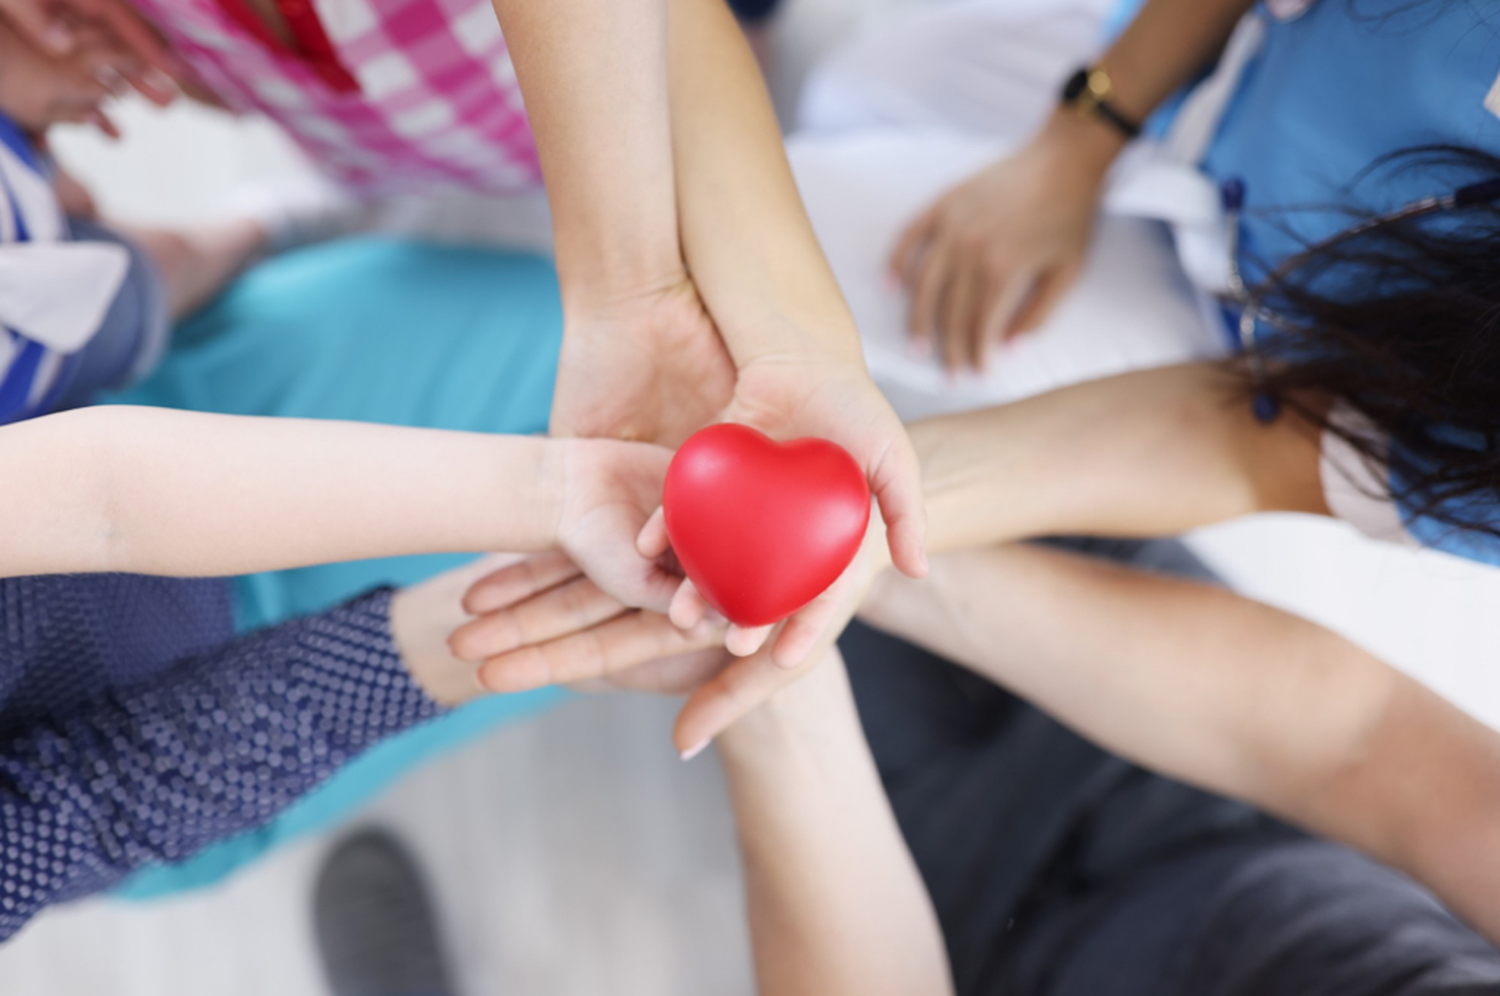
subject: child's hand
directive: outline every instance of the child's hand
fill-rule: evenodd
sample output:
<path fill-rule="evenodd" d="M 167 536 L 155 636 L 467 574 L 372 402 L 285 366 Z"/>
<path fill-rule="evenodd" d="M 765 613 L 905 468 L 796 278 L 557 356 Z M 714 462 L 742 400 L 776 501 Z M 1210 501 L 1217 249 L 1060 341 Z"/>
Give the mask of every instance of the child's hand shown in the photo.
<path fill-rule="evenodd" d="M 81 28 L 75 35 L 79 42 L 68 55 L 54 56 L 36 49 L 5 21 L 0 18 L 0 109 L 25 130 L 39 134 L 55 123 L 90 123 L 114 138 L 120 134 L 101 109 L 102 102 L 114 95 L 108 81 L 123 76 L 123 68 L 134 67 L 134 59 L 110 43 L 104 32 L 96 28 Z"/>
<path fill-rule="evenodd" d="M 664 478 L 672 452 L 649 444 L 589 439 L 550 440 L 545 473 L 560 490 L 560 513 L 555 532 L 558 547 L 604 591 L 628 606 L 666 611 L 682 578 L 665 554 L 650 559 L 638 552 L 636 538 L 651 513 L 660 503 Z"/>

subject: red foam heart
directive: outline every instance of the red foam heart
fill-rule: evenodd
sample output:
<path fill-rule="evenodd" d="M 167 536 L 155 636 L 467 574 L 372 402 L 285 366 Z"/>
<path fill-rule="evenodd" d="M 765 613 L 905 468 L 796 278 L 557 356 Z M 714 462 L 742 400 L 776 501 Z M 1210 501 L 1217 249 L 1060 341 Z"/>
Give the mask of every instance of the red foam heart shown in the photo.
<path fill-rule="evenodd" d="M 781 444 L 744 425 L 727 423 L 710 426 L 691 436 L 676 453 L 666 475 L 663 498 L 666 528 L 674 551 L 685 572 L 709 603 L 735 624 L 749 626 L 772 624 L 800 609 L 835 581 L 857 553 L 868 524 L 871 498 L 863 472 L 849 453 L 830 441 L 808 437 Z"/>

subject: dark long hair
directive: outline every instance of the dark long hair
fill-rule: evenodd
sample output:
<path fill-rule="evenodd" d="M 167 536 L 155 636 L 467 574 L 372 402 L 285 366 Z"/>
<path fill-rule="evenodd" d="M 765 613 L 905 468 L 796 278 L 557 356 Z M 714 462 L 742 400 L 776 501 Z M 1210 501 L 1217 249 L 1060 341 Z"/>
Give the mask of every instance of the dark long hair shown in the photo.
<path fill-rule="evenodd" d="M 1265 390 L 1315 424 L 1344 438 L 1371 463 L 1389 466 L 1390 494 L 1411 517 L 1429 517 L 1456 529 L 1500 535 L 1500 203 L 1490 199 L 1422 217 L 1391 221 L 1310 256 L 1302 265 L 1256 289 L 1266 306 L 1291 318 L 1294 328 L 1286 334 L 1261 327 L 1260 349 L 1268 364 Z M 1432 178 L 1433 194 L 1500 177 L 1500 156 L 1450 145 L 1408 149 L 1374 163 L 1361 177 L 1393 170 L 1416 170 Z M 1366 417 L 1377 432 L 1370 435 L 1328 415 L 1327 399 L 1342 399 Z M 1363 219 L 1351 211 L 1351 224 Z"/>

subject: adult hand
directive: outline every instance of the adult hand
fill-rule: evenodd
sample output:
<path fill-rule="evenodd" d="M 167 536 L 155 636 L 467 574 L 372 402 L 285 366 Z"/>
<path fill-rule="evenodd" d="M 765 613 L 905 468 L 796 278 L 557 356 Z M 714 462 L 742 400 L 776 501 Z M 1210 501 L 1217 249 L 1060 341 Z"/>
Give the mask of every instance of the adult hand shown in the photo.
<path fill-rule="evenodd" d="M 189 74 L 157 32 L 124 0 L 0 0 L 0 15 L 37 51 L 58 59 L 69 58 L 94 45 L 98 36 L 104 36 L 113 55 L 109 68 L 149 100 L 164 107 L 175 97 L 172 79 Z"/>
<path fill-rule="evenodd" d="M 562 348 L 551 416 L 552 435 L 621 438 L 674 446 L 714 419 L 733 394 L 736 373 L 734 365 L 692 282 L 684 275 L 661 288 L 649 290 L 625 301 L 590 309 L 583 318 L 570 318 Z"/>
<path fill-rule="evenodd" d="M 925 516 L 918 460 L 903 426 L 856 356 L 854 360 L 834 359 L 823 361 L 768 359 L 754 361 L 740 371 L 733 400 L 721 414 L 721 420 L 745 423 L 780 441 L 812 435 L 831 440 L 848 450 L 865 472 L 881 512 L 878 530 L 883 546 L 878 559 L 881 566 L 892 563 L 910 577 L 925 575 Z M 865 562 L 873 556 L 867 542 L 849 568 L 826 592 L 777 627 L 730 628 L 727 645 L 738 656 L 752 655 L 775 633 L 770 655 L 779 666 L 795 669 L 809 659 L 818 645 L 830 642 L 848 619 L 839 620 L 837 610 L 843 592 L 867 570 Z M 680 626 L 691 627 L 709 612 L 709 607 L 689 581 L 684 583 L 673 602 L 672 617 Z M 641 535 L 640 550 L 645 557 L 660 557 L 668 545 L 663 516 L 656 514 Z"/>
<path fill-rule="evenodd" d="M 696 687 L 726 664 L 723 621 L 703 620 L 688 630 L 680 629 L 659 613 L 635 609 L 610 596 L 563 554 L 546 554 L 496 566 L 495 570 L 476 581 L 463 598 L 463 609 L 473 617 L 453 632 L 448 644 L 455 656 L 478 665 L 479 684 L 494 692 L 516 692 L 551 685 L 601 685 L 678 694 Z"/>
<path fill-rule="evenodd" d="M 925 518 L 918 462 L 901 421 L 871 380 L 856 345 L 843 354 L 759 355 L 736 370 L 720 335 L 689 280 L 615 308 L 596 311 L 585 332 L 565 341 L 553 413 L 553 432 L 642 438 L 674 446 L 712 420 L 749 424 L 779 441 L 808 436 L 827 438 L 847 449 L 865 472 L 888 530 L 891 562 L 912 578 L 925 574 Z M 788 667 L 799 665 L 831 620 L 827 600 L 819 599 L 793 616 L 782 628 L 774 646 L 776 660 Z M 747 630 L 733 629 L 729 644 L 737 654 L 750 655 L 769 637 L 771 626 Z M 659 513 L 642 538 L 642 554 L 655 560 L 666 553 L 665 533 Z M 683 625 L 690 627 L 706 608 L 689 584 L 678 597 Z"/>
<path fill-rule="evenodd" d="M 54 55 L 38 49 L 0 19 L 0 109 L 27 131 L 39 134 L 55 123 L 91 123 L 112 137 L 118 137 L 118 131 L 101 110 L 101 104 L 113 94 L 107 82 L 109 74 L 132 59 L 113 47 L 98 28 L 80 30 L 75 51 L 65 55 Z"/>
<path fill-rule="evenodd" d="M 983 370 L 990 346 L 1040 326 L 1076 279 L 1083 266 L 1106 171 L 1121 142 L 1107 129 L 1061 110 L 1040 134 L 1014 156 L 1000 160 L 946 192 L 909 225 L 899 237 L 889 262 L 894 274 L 910 292 L 908 327 L 916 343 L 936 349 L 950 372 L 969 367 Z"/>
<path fill-rule="evenodd" d="M 693 690 L 676 723 L 673 742 L 688 757 L 777 691 L 808 673 L 851 619 L 883 565 L 888 564 L 883 527 L 875 521 L 852 568 L 814 603 L 826 624 L 812 636 L 811 649 L 796 668 L 780 667 L 767 647 L 747 658 L 732 659 L 716 649 L 727 636 L 723 621 L 707 614 L 685 631 L 661 614 L 632 610 L 606 594 L 561 555 L 546 555 L 505 567 L 477 582 L 465 596 L 464 609 L 476 617 L 454 632 L 449 644 L 457 657 L 479 664 L 479 682 L 492 691 L 515 692 L 555 684 L 589 682 L 675 693 Z"/>

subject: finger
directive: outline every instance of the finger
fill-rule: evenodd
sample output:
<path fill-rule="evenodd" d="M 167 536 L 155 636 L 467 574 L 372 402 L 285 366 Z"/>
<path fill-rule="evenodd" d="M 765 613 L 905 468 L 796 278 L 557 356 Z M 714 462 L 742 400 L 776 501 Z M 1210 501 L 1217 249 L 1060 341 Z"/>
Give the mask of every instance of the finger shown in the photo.
<path fill-rule="evenodd" d="M 938 333 L 938 306 L 951 275 L 950 253 L 945 242 L 939 240 L 930 246 L 921 260 L 912 286 L 908 307 L 908 326 L 912 335 L 918 339 L 933 340 Z"/>
<path fill-rule="evenodd" d="M 89 114 L 88 122 L 112 140 L 118 140 L 123 135 L 113 121 L 103 111 L 96 109 Z"/>
<path fill-rule="evenodd" d="M 669 537 L 665 526 L 664 509 L 659 506 L 647 520 L 638 535 L 636 543 L 637 550 L 643 557 L 653 560 L 665 554 L 669 547 Z"/>
<path fill-rule="evenodd" d="M 1030 270 L 1020 270 L 1011 274 L 997 287 L 987 303 L 983 320 L 985 343 L 1003 341 L 1006 330 L 1029 298 L 1036 281 L 1036 273 Z"/>
<path fill-rule="evenodd" d="M 149 101 L 159 106 L 166 106 L 176 99 L 179 92 L 171 77 L 156 69 L 132 65 L 116 67 L 121 75 L 130 86 Z"/>
<path fill-rule="evenodd" d="M 1044 323 L 1073 284 L 1078 274 L 1078 266 L 1068 266 L 1045 275 L 1039 280 L 1027 302 L 1014 318 L 1003 334 L 1006 339 L 1032 331 Z"/>
<path fill-rule="evenodd" d="M 504 610 L 479 617 L 462 626 L 449 637 L 450 651 L 461 660 L 475 662 L 509 652 L 523 646 L 545 643 L 570 633 L 583 631 L 626 611 L 627 606 L 605 593 L 591 579 L 580 577 Z"/>
<path fill-rule="evenodd" d="M 722 670 L 732 659 L 720 645 L 707 649 L 650 660 L 634 666 L 618 670 L 601 679 L 569 685 L 574 689 L 587 688 L 653 692 L 658 694 L 685 695 Z"/>
<path fill-rule="evenodd" d="M 58 15 L 46 4 L 29 0 L 0 4 L 6 22 L 16 28 L 25 38 L 42 51 L 56 57 L 64 56 L 72 52 L 76 43 L 73 31 L 65 18 Z"/>
<path fill-rule="evenodd" d="M 685 759 L 694 756 L 737 720 L 771 697 L 776 691 L 798 679 L 808 668 L 790 670 L 777 667 L 771 660 L 767 650 L 752 657 L 738 659 L 694 691 L 679 713 L 673 732 L 674 743 Z"/>
<path fill-rule="evenodd" d="M 820 642 L 838 638 L 836 633 L 830 633 L 830 628 L 839 624 L 839 613 L 845 587 L 837 582 L 788 619 L 777 636 L 772 649 L 772 661 L 785 670 L 800 668 L 817 649 Z"/>
<path fill-rule="evenodd" d="M 942 353 L 945 367 L 951 375 L 967 366 L 971 355 L 970 338 L 972 327 L 976 324 L 974 315 L 977 310 L 977 275 L 969 259 L 955 260 L 954 272 L 941 303 L 941 319 Z"/>
<path fill-rule="evenodd" d="M 579 576 L 583 573 L 564 553 L 547 553 L 522 559 L 482 578 L 470 587 L 463 600 L 463 607 L 470 615 L 480 615 L 498 611 Z"/>
<path fill-rule="evenodd" d="M 690 579 L 684 579 L 672 599 L 668 614 L 673 624 L 684 630 L 691 629 L 707 618 L 713 610 L 711 606 L 698 590 Z"/>
<path fill-rule="evenodd" d="M 736 657 L 748 657 L 758 652 L 766 642 L 775 627 L 771 625 L 752 627 L 743 627 L 735 625 L 730 627 L 724 646 Z"/>
<path fill-rule="evenodd" d="M 898 238 L 889 258 L 888 264 L 892 275 L 903 284 L 908 284 L 915 272 L 915 266 L 930 238 L 936 217 L 935 205 L 907 225 Z"/>
<path fill-rule="evenodd" d="M 925 541 L 927 520 L 925 501 L 922 488 L 920 463 L 908 436 L 901 431 L 870 468 L 870 485 L 887 529 L 887 541 L 893 565 L 904 574 L 915 579 L 926 577 L 928 569 Z"/>
<path fill-rule="evenodd" d="M 723 632 L 705 624 L 685 633 L 660 614 L 633 610 L 593 628 L 538 645 L 532 645 L 485 661 L 478 673 L 482 685 L 492 691 L 518 692 L 556 684 L 596 680 L 662 658 L 720 645 Z"/>
<path fill-rule="evenodd" d="M 123 45 L 148 65 L 169 77 L 177 77 L 184 72 L 184 65 L 172 52 L 162 37 L 123 0 L 74 0 L 75 5 L 86 10 L 109 25 Z"/>

